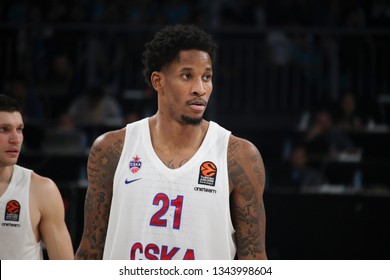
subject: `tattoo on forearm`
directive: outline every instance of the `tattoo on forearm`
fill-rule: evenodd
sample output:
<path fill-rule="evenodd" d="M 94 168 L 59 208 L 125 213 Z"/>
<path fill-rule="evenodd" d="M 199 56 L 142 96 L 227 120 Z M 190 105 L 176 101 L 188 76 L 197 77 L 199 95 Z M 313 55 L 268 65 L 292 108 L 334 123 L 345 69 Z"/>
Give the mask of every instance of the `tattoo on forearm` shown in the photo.
<path fill-rule="evenodd" d="M 257 218 L 264 209 L 263 207 L 258 207 L 254 204 L 249 204 L 241 208 L 237 207 L 235 208 L 236 218 L 236 239 L 238 246 L 237 250 L 241 256 L 252 256 L 254 257 L 264 251 L 264 245 L 261 238 L 264 234 L 263 229 L 260 225 L 258 218 Z"/>

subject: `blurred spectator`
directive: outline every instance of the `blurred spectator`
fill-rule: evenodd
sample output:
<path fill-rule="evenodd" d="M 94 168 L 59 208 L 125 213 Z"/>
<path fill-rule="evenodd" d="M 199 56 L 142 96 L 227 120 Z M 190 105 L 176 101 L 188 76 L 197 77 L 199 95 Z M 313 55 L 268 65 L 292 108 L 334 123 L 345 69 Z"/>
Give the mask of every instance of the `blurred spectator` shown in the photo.
<path fill-rule="evenodd" d="M 69 87 L 74 77 L 74 71 L 73 66 L 68 56 L 64 53 L 60 53 L 54 55 L 52 62 L 52 77 L 49 78 L 56 85 L 55 89 L 58 95 L 67 95 L 68 93 Z"/>
<path fill-rule="evenodd" d="M 74 100 L 69 109 L 68 114 L 75 126 L 87 126 L 110 125 L 116 126 L 124 124 L 120 106 L 117 100 L 105 93 L 104 88 L 93 86 L 88 88 L 84 94 Z M 69 127 L 69 122 L 65 124 Z"/>
<path fill-rule="evenodd" d="M 335 124 L 338 128 L 348 131 L 358 131 L 364 129 L 366 121 L 365 122 L 364 118 L 362 114 L 359 110 L 358 112 L 357 104 L 355 96 L 352 93 L 348 92 L 341 97 L 336 113 Z"/>
<path fill-rule="evenodd" d="M 270 163 L 271 167 L 268 173 L 268 180 L 270 183 L 271 188 L 277 191 L 281 190 L 289 192 L 298 192 L 304 190 L 315 190 L 323 185 L 328 183 L 327 179 L 317 167 L 318 163 L 322 163 L 313 158 L 313 162 L 304 143 L 298 140 L 299 141 L 292 144 L 291 150 L 281 162 L 276 162 Z"/>
<path fill-rule="evenodd" d="M 309 152 L 321 156 L 337 156 L 341 153 L 348 152 L 352 152 L 354 149 L 354 147 L 351 139 L 345 131 L 338 128 L 334 126 L 334 122 L 333 118 L 331 114 L 328 110 L 322 109 L 315 114 L 314 119 L 312 123 L 309 127 L 305 135 L 305 141 Z"/>
<path fill-rule="evenodd" d="M 326 86 L 323 84 L 325 84 L 323 76 L 323 54 L 321 49 L 318 44 L 318 42 L 313 35 L 307 34 L 301 35 L 297 34 L 291 38 L 293 49 L 292 58 L 294 62 L 301 71 L 302 73 L 302 78 L 306 83 L 312 87 L 318 87 L 322 89 Z M 313 92 L 319 92 L 316 91 L 313 88 Z"/>
<path fill-rule="evenodd" d="M 27 81 L 25 79 L 22 75 L 17 75 L 12 77 L 6 85 L 5 91 L 11 96 L 17 99 L 20 103 L 22 107 L 23 111 L 24 119 L 26 123 L 30 122 L 34 122 L 38 123 L 43 121 L 45 118 L 44 104 L 43 103 L 40 96 L 38 95 L 33 87 L 28 85 Z"/>
<path fill-rule="evenodd" d="M 48 112 L 49 117 L 55 119 L 69 106 L 74 99 L 82 93 L 83 84 L 85 83 L 85 77 L 82 71 L 74 66 L 67 54 L 61 52 L 53 55 L 51 62 L 49 74 L 46 80 L 41 82 L 39 85 L 43 95 L 47 96 L 51 103 L 50 112 Z"/>
<path fill-rule="evenodd" d="M 288 178 L 290 181 L 290 185 L 300 188 L 306 188 L 311 187 L 309 188 L 319 187 L 327 182 L 327 181 L 318 170 L 308 165 L 308 157 L 306 149 L 303 145 L 295 146 L 292 151 L 291 156 L 289 163 L 289 171 Z"/>
<path fill-rule="evenodd" d="M 287 65 L 291 61 L 294 49 L 294 45 L 288 35 L 281 31 L 270 31 L 267 36 L 267 41 L 270 63 L 273 65 L 282 66 Z"/>
<path fill-rule="evenodd" d="M 123 64 L 125 52 L 125 46 L 120 37 L 114 33 L 108 32 L 96 38 L 90 38 L 88 44 L 88 60 L 90 71 L 89 77 L 89 82 L 93 84 L 98 82 L 99 83 L 105 84 L 110 86 L 110 91 L 114 97 L 119 95 L 120 87 L 123 81 L 123 70 L 124 66 Z"/>

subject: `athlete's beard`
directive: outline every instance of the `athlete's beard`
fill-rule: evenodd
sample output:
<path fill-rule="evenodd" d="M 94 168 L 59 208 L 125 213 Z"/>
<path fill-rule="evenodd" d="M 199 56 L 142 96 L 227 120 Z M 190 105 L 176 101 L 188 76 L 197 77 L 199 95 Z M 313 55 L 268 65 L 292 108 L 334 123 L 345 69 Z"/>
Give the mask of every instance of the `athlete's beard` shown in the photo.
<path fill-rule="evenodd" d="M 185 115 L 181 115 L 181 117 L 182 121 L 183 121 L 187 124 L 191 125 L 195 125 L 195 126 L 200 124 L 202 120 L 202 116 L 201 118 L 191 118 Z"/>

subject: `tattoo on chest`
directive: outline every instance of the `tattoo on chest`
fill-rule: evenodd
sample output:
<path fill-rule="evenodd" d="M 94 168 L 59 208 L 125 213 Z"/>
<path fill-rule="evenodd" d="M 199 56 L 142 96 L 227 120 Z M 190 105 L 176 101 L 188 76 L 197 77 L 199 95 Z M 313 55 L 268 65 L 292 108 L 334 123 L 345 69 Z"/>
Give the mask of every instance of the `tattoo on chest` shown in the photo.
<path fill-rule="evenodd" d="M 184 159 L 180 161 L 179 161 L 172 159 L 167 161 L 166 160 L 165 164 L 168 168 L 173 169 L 174 169 L 178 168 L 182 166 L 187 162 L 188 162 L 188 159 Z"/>

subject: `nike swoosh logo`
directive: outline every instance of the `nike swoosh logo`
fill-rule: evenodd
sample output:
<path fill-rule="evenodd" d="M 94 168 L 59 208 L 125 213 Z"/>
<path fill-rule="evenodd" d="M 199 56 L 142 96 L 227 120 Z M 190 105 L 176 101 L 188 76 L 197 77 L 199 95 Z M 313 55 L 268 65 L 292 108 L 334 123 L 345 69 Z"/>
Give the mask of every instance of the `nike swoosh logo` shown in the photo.
<path fill-rule="evenodd" d="M 125 184 L 129 184 L 139 180 L 143 178 L 139 178 L 137 179 L 130 180 L 126 179 L 125 182 Z"/>

